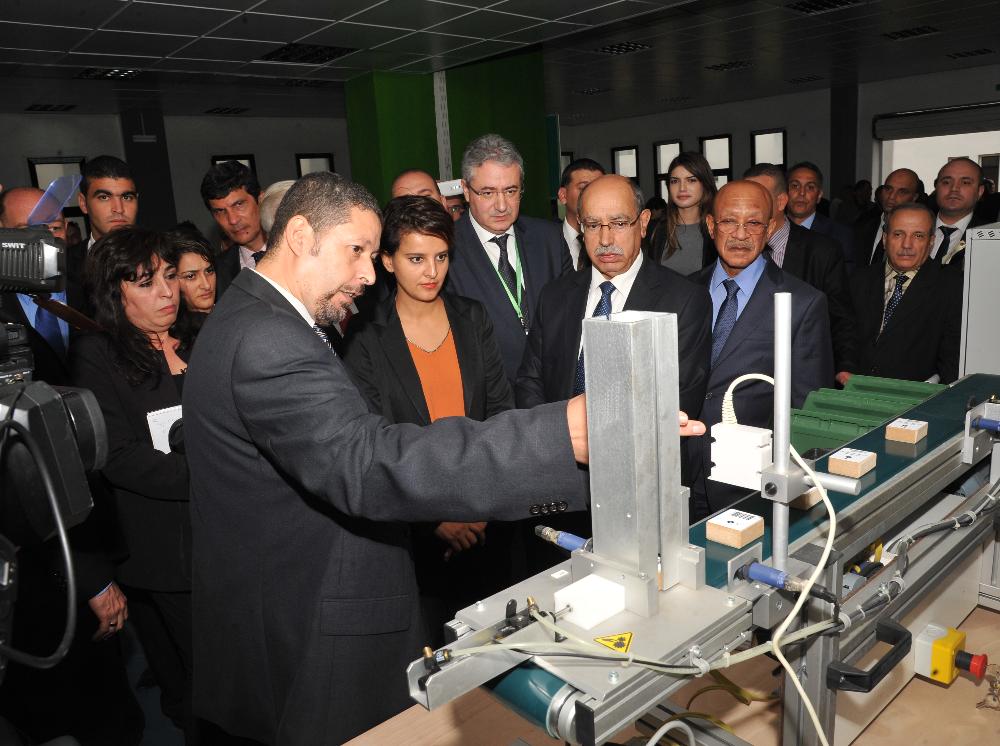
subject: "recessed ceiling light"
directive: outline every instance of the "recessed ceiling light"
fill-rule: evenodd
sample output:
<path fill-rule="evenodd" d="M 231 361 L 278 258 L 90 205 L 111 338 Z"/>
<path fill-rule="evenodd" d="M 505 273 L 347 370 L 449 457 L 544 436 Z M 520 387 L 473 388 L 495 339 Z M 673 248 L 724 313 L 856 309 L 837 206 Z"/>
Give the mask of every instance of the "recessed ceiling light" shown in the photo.
<path fill-rule="evenodd" d="M 250 109 L 239 107 L 215 107 L 203 112 L 207 114 L 222 116 L 234 116 L 246 113 Z"/>
<path fill-rule="evenodd" d="M 984 48 L 956 52 L 945 55 L 949 58 L 954 59 L 958 59 L 970 57 L 981 56 L 991 54 L 996 54 L 995 50 Z"/>
<path fill-rule="evenodd" d="M 615 56 L 633 53 L 653 48 L 650 45 L 636 42 L 620 42 L 613 44 L 607 45 L 594 50 L 595 52 L 603 54 Z"/>
<path fill-rule="evenodd" d="M 292 62 L 302 64 L 312 64 L 321 65 L 359 50 L 353 48 L 297 43 L 289 43 L 262 56 L 259 60 L 275 62 Z"/>
<path fill-rule="evenodd" d="M 786 3 L 785 7 L 796 12 L 806 15 L 819 15 L 865 4 L 872 0 L 803 0 L 805 1 Z"/>
<path fill-rule="evenodd" d="M 789 79 L 785 82 L 795 85 L 820 81 L 824 79 L 823 76 L 813 74 Z"/>
<path fill-rule="evenodd" d="M 919 26 L 882 34 L 884 37 L 894 41 L 904 40 L 931 35 L 939 33 L 939 29 L 932 26 Z"/>
<path fill-rule="evenodd" d="M 142 71 L 138 70 L 125 68 L 86 68 L 78 73 L 76 78 L 81 79 L 122 80 L 132 79 L 139 75 Z"/>
<path fill-rule="evenodd" d="M 596 95 L 608 92 L 612 89 L 606 88 L 589 87 L 582 89 L 574 90 L 573 92 L 574 94 L 591 96 Z"/>
<path fill-rule="evenodd" d="M 745 69 L 752 66 L 752 62 L 748 60 L 735 60 L 727 62 L 710 65 L 705 66 L 705 69 L 714 71 L 723 72 Z"/>
<path fill-rule="evenodd" d="M 25 111 L 34 112 L 65 112 L 76 108 L 76 104 L 34 104 L 25 108 Z"/>

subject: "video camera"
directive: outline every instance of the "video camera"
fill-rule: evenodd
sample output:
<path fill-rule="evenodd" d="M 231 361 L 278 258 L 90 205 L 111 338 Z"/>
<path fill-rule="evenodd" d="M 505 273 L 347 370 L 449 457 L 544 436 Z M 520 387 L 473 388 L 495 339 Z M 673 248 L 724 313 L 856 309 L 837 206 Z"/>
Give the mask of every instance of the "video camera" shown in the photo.
<path fill-rule="evenodd" d="M 93 504 L 85 472 L 103 467 L 107 454 L 107 436 L 103 417 L 94 395 L 88 390 L 48 386 L 45 382 L 32 380 L 33 361 L 28 342 L 28 330 L 21 324 L 5 323 L 0 326 L 0 682 L 9 658 L 40 669 L 54 666 L 66 654 L 75 628 L 75 581 L 66 529 L 79 524 L 88 516 Z M 67 588 L 67 628 L 61 645 L 51 656 L 40 658 L 23 654 L 9 647 L 18 579 L 16 549 L 41 543 L 57 537 L 64 553 Z M 60 291 L 65 283 L 65 246 L 45 228 L 0 229 L 0 291 L 33 294 Z"/>

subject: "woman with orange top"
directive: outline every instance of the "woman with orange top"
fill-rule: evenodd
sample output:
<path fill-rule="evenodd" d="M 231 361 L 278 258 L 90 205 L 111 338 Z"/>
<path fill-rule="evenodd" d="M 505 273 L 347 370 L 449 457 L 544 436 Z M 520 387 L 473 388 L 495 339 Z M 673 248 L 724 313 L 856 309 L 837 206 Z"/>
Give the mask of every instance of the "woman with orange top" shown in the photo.
<path fill-rule="evenodd" d="M 428 424 L 443 417 L 464 416 L 481 421 L 514 406 L 513 395 L 504 371 L 492 324 L 483 306 L 478 301 L 441 292 L 448 272 L 454 221 L 437 201 L 421 196 L 403 196 L 391 200 L 384 211 L 380 253 L 384 268 L 395 277 L 396 291 L 376 307 L 371 320 L 348 341 L 344 359 L 373 409 L 394 423 Z M 442 627 L 462 607 L 509 584 L 511 576 L 510 528 L 503 524 L 444 522 L 413 526 L 414 556 L 424 618 L 431 645 L 443 644 Z"/>

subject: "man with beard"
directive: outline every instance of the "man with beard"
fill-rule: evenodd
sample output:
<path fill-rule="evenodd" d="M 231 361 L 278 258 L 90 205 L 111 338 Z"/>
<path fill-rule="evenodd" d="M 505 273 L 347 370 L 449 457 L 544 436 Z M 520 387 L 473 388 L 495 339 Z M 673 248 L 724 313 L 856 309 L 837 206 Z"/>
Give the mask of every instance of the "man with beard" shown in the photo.
<path fill-rule="evenodd" d="M 731 382 L 740 375 L 753 372 L 774 375 L 774 293 L 792 293 L 792 407 L 800 407 L 811 390 L 832 385 L 834 377 L 830 329 L 826 298 L 821 292 L 784 271 L 762 254 L 774 226 L 772 195 L 762 185 L 749 181 L 737 181 L 726 184 L 717 194 L 711 214 L 706 217 L 708 230 L 716 245 L 718 260 L 691 277 L 709 289 L 713 306 L 711 368 L 701 418 L 708 429 L 721 421 L 722 398 Z M 692 476 L 692 521 L 731 506 L 746 490 L 707 479 L 711 471 L 711 436 L 707 435 L 690 444 Z M 750 381 L 738 387 L 734 395 L 735 412 L 741 424 L 770 428 L 773 412 L 773 387 L 761 381 Z"/>
<path fill-rule="evenodd" d="M 207 319 L 191 358 L 183 393 L 184 435 L 190 471 L 193 542 L 194 712 L 234 737 L 287 746 L 341 744 L 409 705 L 404 669 L 424 644 L 407 522 L 505 520 L 583 508 L 584 500 L 576 463 L 587 459 L 585 402 L 583 398 L 501 413 L 484 422 L 449 416 L 427 426 L 392 425 L 372 412 L 317 326 L 339 323 L 350 301 L 372 284 L 381 231 L 379 207 L 367 189 L 327 172 L 305 175 L 291 187 L 278 208 L 268 247 L 256 270 L 241 273 Z M 685 419 L 684 433 L 702 430 Z"/>

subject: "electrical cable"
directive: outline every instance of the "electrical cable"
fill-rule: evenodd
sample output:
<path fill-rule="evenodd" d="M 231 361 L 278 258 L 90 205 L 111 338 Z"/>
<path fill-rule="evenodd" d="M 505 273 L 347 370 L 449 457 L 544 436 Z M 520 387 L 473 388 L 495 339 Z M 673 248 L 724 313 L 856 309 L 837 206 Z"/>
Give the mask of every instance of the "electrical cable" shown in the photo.
<path fill-rule="evenodd" d="M 656 746 L 663 737 L 672 730 L 679 730 L 683 732 L 688 739 L 689 746 L 694 746 L 696 742 L 694 733 L 690 726 L 682 720 L 672 720 L 664 723 L 651 737 L 647 743 L 647 746 Z"/>
<path fill-rule="evenodd" d="M 829 518 L 828 535 L 819 561 L 803 587 L 791 611 L 779 626 L 771 640 L 774 654 L 791 679 L 812 722 L 822 746 L 830 746 L 815 710 L 795 672 L 781 651 L 781 641 L 788 628 L 798 615 L 809 596 L 810 590 L 815 584 L 826 565 L 831 552 L 836 531 L 836 513 L 826 490 L 819 481 L 815 473 L 789 443 L 790 455 L 811 480 L 818 491 L 827 510 Z M 731 424 L 737 424 L 733 396 L 735 388 L 742 383 L 751 380 L 759 380 L 774 385 L 774 378 L 763 374 L 749 373 L 738 377 L 731 382 L 724 396 L 722 407 L 722 421 Z"/>
<path fill-rule="evenodd" d="M 5 444 L 8 430 L 12 429 L 20 436 L 33 459 L 41 477 L 52 512 L 64 558 L 66 572 L 67 614 L 63 637 L 55 651 L 48 656 L 40 657 L 10 648 L 6 644 L 0 643 L 0 653 L 11 660 L 31 667 L 43 669 L 52 668 L 64 658 L 70 647 L 76 629 L 76 583 L 73 563 L 65 528 L 59 509 L 53 480 L 35 439 L 24 425 L 8 416 L 0 424 L 0 444 Z"/>

